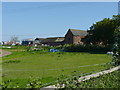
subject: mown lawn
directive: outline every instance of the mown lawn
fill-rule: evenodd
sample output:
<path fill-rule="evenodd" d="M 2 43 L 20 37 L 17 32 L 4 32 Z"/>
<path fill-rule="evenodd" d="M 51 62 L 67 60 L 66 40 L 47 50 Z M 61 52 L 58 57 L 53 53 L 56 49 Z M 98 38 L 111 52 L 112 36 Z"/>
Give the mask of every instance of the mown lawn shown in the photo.
<path fill-rule="evenodd" d="M 11 51 L 13 52 L 11 55 L 3 57 L 2 68 L 3 71 L 2 74 L 3 81 L 11 80 L 11 87 L 13 87 L 16 85 L 20 86 L 22 88 L 26 87 L 26 85 L 31 77 L 32 78 L 34 79 L 37 78 L 41 78 L 42 83 L 47 83 L 56 81 L 56 78 L 60 76 L 61 75 L 72 75 L 74 71 L 75 72 L 79 74 L 84 73 L 92 73 L 100 71 L 105 69 L 105 63 L 107 63 L 111 61 L 111 56 L 104 54 L 97 54 L 81 53 L 73 52 L 75 53 L 70 53 L 66 52 L 56 53 L 44 52 L 44 53 L 37 51 L 32 52 L 22 51 Z"/>

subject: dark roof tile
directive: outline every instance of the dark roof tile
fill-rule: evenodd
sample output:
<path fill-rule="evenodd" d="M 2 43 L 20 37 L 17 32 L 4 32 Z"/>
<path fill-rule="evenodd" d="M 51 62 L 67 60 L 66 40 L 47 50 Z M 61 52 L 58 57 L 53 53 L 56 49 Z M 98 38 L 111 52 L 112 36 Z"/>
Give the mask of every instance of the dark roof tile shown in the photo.
<path fill-rule="evenodd" d="M 43 40 L 44 43 L 48 42 L 46 43 L 51 42 L 60 42 L 64 41 L 64 37 L 50 37 L 52 38 L 47 38 Z"/>
<path fill-rule="evenodd" d="M 83 37 L 87 35 L 87 31 L 75 29 L 69 29 L 72 33 L 74 36 L 79 36 Z"/>

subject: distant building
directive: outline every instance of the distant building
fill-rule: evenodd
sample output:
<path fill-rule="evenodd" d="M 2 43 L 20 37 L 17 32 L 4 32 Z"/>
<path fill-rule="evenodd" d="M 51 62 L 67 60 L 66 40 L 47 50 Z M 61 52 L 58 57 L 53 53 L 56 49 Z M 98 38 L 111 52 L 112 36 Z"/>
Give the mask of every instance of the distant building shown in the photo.
<path fill-rule="evenodd" d="M 87 35 L 87 31 L 74 29 L 69 29 L 65 36 L 65 44 L 72 44 L 76 45 L 78 44 L 82 44 L 84 43 L 80 40 L 83 38 Z"/>
<path fill-rule="evenodd" d="M 51 46 L 63 45 L 64 43 L 64 37 L 49 37 L 51 38 L 47 38 L 42 41 L 42 44 L 46 45 Z"/>
<path fill-rule="evenodd" d="M 2 45 L 6 45 L 7 43 L 8 42 L 2 41 Z"/>
<path fill-rule="evenodd" d="M 42 38 L 36 38 L 33 43 L 34 46 L 45 45 L 50 46 L 54 46 L 68 44 L 75 44 L 73 45 L 81 44 L 82 46 L 83 42 L 80 40 L 83 38 L 87 35 L 87 31 L 74 29 L 69 29 L 65 36 L 66 37 L 56 37 Z"/>
<path fill-rule="evenodd" d="M 33 44 L 33 40 L 31 39 L 26 39 L 22 40 L 22 45 L 27 45 L 32 46 Z"/>
<path fill-rule="evenodd" d="M 120 15 L 120 0 L 118 3 L 118 15 Z"/>
<path fill-rule="evenodd" d="M 14 41 L 10 41 L 9 40 L 8 45 L 13 45 L 14 44 L 15 45 Z"/>
<path fill-rule="evenodd" d="M 34 46 L 38 46 L 42 45 L 42 43 L 44 39 L 45 38 L 36 38 L 33 43 Z"/>

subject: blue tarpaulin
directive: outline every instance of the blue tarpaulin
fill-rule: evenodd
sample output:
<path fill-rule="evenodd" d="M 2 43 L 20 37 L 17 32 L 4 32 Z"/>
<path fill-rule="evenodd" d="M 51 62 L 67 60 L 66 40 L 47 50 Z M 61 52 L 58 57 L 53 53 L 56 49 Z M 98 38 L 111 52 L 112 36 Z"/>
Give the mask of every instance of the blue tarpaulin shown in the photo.
<path fill-rule="evenodd" d="M 60 52 L 60 50 L 56 49 L 50 49 L 49 52 Z"/>

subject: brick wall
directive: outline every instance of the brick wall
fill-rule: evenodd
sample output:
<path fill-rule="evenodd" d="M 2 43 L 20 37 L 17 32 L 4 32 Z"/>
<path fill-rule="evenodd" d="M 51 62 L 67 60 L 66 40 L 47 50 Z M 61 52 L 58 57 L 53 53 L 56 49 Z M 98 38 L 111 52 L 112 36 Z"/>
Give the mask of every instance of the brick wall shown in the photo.
<path fill-rule="evenodd" d="M 71 32 L 69 30 L 65 36 L 65 44 L 73 44 L 73 36 Z"/>
<path fill-rule="evenodd" d="M 81 37 L 79 36 L 74 36 L 73 39 L 73 44 L 76 44 L 74 45 L 80 44 L 81 40 Z"/>

